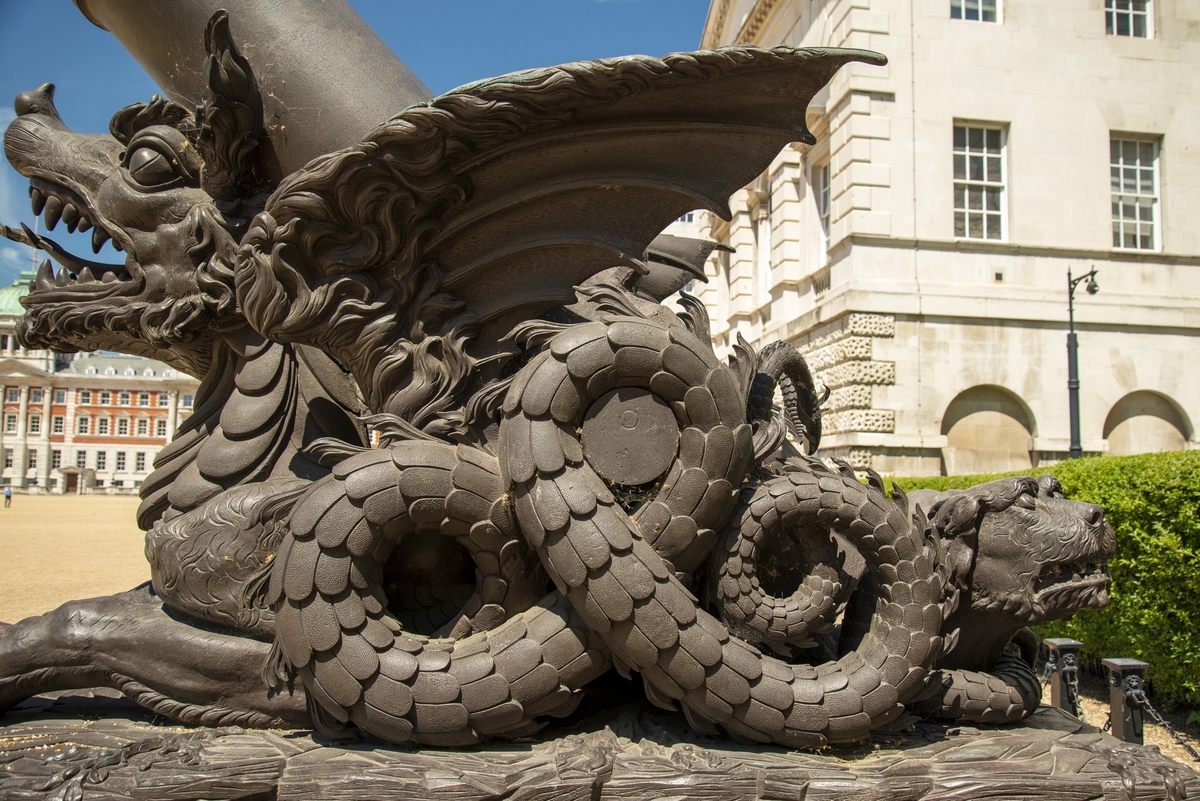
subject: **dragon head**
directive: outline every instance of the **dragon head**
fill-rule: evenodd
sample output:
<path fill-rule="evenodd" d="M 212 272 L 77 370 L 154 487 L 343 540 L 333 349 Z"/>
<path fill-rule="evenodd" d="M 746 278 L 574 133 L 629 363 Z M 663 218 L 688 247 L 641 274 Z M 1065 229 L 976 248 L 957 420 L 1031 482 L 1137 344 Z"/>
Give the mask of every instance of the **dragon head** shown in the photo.
<path fill-rule="evenodd" d="M 215 15 L 208 29 L 210 97 L 194 111 L 160 98 L 120 110 L 111 120 L 111 135 L 84 135 L 68 129 L 55 108 L 51 83 L 17 96 L 16 118 L 4 135 L 5 156 L 29 180 L 33 209 L 52 231 L 61 220 L 69 230 L 92 230 L 92 247 L 97 254 L 106 243 L 124 254 L 123 264 L 107 264 L 75 256 L 47 237 L 4 229 L 5 235 L 48 252 L 60 268 L 45 260 L 23 302 L 28 311 L 19 324 L 18 335 L 28 346 L 64 351 L 102 348 L 155 357 L 197 375 L 206 368 L 215 333 L 244 324 L 235 315 L 232 267 L 239 236 L 266 196 L 250 165 L 261 120 L 256 89 L 245 62 L 232 49 L 225 15 Z"/>
<path fill-rule="evenodd" d="M 1066 499 L 1057 480 L 1050 476 L 1000 479 L 936 498 L 930 510 L 930 525 L 942 539 L 941 564 L 949 585 L 962 593 L 958 607 L 946 620 L 945 631 L 960 630 L 962 638 L 983 637 L 987 642 L 967 643 L 963 641 L 938 665 L 974 669 L 995 659 L 989 652 L 1003 647 L 1018 630 L 1048 620 L 1066 618 L 1081 610 L 1102 608 L 1108 604 L 1110 579 L 1104 569 L 1115 553 L 1115 535 L 1100 506 Z"/>

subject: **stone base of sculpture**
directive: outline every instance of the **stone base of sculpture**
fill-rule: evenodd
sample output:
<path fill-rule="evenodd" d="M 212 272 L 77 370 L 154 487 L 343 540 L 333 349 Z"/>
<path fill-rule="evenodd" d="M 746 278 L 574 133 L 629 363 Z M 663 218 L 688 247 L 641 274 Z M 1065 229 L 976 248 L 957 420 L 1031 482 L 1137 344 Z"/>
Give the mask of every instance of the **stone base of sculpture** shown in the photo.
<path fill-rule="evenodd" d="M 154 718 L 109 691 L 36 697 L 7 715 L 0 730 L 0 796 L 7 799 L 366 799 L 597 799 L 602 798 L 775 799 L 790 801 L 825 799 L 1104 799 L 1110 801 L 1200 798 L 1200 775 L 1160 754 L 1156 748 L 1126 745 L 1054 708 L 1042 708 L 1018 727 L 979 728 L 922 723 L 900 733 L 874 735 L 868 743 L 811 754 L 742 745 L 690 732 L 682 716 L 646 711 L 645 703 L 612 704 L 623 683 L 617 680 L 536 742 L 496 744 L 468 752 L 399 748 L 376 741 L 337 742 L 306 731 L 184 728 Z"/>

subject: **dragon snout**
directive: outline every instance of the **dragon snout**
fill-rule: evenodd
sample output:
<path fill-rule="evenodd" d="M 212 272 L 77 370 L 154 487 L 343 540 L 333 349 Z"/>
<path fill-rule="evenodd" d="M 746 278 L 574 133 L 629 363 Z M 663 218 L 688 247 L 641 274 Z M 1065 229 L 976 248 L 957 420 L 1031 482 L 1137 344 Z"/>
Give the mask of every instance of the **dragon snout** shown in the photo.
<path fill-rule="evenodd" d="M 60 121 L 62 120 L 54 104 L 53 98 L 56 86 L 52 83 L 46 83 L 33 90 L 18 94 L 14 104 L 14 110 L 18 116 L 37 114 L 45 115 Z"/>

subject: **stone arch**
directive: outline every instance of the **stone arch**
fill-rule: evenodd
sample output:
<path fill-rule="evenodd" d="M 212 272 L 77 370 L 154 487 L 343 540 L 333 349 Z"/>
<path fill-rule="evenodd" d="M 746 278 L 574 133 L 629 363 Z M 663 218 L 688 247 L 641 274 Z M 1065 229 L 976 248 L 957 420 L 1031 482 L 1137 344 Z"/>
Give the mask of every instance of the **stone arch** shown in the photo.
<path fill-rule="evenodd" d="M 1193 432 L 1185 413 L 1171 398 L 1160 393 L 1144 390 L 1140 390 L 1125 395 L 1111 409 L 1104 424 L 1103 435 L 1108 444 L 1110 455 L 1128 455 L 1179 450 L 1184 449 Z"/>
<path fill-rule="evenodd" d="M 963 391 L 951 401 L 943 415 L 941 432 L 947 439 L 943 454 L 943 472 L 947 475 L 956 475 L 1023 470 L 1033 468 L 1033 438 L 1036 432 L 1034 416 L 1023 400 L 1009 390 L 993 385 L 980 385 Z"/>

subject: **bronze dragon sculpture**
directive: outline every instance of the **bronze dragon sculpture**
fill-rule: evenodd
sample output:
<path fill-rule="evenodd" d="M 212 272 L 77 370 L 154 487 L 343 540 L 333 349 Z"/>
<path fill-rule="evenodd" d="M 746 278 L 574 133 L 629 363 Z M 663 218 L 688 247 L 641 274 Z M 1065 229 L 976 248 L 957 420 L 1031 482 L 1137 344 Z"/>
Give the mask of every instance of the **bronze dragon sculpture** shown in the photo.
<path fill-rule="evenodd" d="M 486 80 L 403 110 L 350 147 L 324 154 L 272 184 L 251 166 L 259 104 L 252 68 L 233 46 L 227 14 L 215 14 L 208 31 L 210 101 L 192 112 L 162 100 L 117 114 L 112 140 L 94 146 L 105 168 L 49 167 L 36 142 L 71 139 L 44 90 L 21 97 L 4 145 L 11 162 L 32 178 L 35 204 L 98 227 L 130 253 L 125 273 L 109 279 L 39 238 L 68 274 L 43 267 L 21 335 L 29 344 L 139 351 L 217 375 L 187 431 L 161 457 L 140 518 L 154 570 L 153 591 L 86 602 L 0 630 L 0 707 L 49 688 L 116 684 L 150 707 L 188 722 L 308 723 L 334 734 L 352 726 L 388 741 L 454 746 L 535 733 L 545 716 L 569 714 L 590 682 L 609 668 L 640 674 L 649 700 L 682 711 L 695 730 L 804 748 L 859 739 L 914 714 L 989 722 L 1017 721 L 1038 703 L 1024 625 L 1105 602 L 1112 533 L 1098 508 L 1065 500 L 1049 480 L 1018 479 L 931 501 L 929 516 L 881 483 L 805 455 L 776 458 L 788 430 L 812 452 L 820 438 L 819 402 L 809 370 L 791 346 L 739 347 L 729 364 L 714 355 L 703 306 L 685 295 L 678 313 L 660 303 L 684 282 L 644 255 L 665 224 L 696 206 L 727 216 L 726 200 L 790 142 L 813 142 L 804 122 L 806 104 L 846 61 L 884 62 L 867 51 L 746 48 L 579 63 Z M 135 230 L 113 217 L 123 202 L 75 173 L 152 181 L 154 230 Z M 795 555 L 784 579 L 758 574 L 764 553 L 784 542 Z M 368 410 L 380 447 L 367 447 L 352 417 Z M 236 462 L 248 441 L 271 443 L 251 465 Z M 438 581 L 415 587 L 413 565 L 439 569 Z M 144 266 L 170 245 L 175 273 Z M 102 616 L 122 623 L 118 634 L 98 636 Z M 785 412 L 772 408 L 778 383 Z"/>

